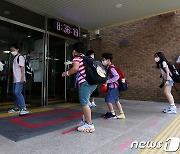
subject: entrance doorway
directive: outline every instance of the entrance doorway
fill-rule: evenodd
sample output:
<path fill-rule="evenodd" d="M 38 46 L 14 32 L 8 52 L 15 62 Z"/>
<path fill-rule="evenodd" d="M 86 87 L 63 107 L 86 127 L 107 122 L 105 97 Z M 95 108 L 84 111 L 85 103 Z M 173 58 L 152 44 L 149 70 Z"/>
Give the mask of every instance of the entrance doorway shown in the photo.
<path fill-rule="evenodd" d="M 64 71 L 65 53 L 65 40 L 54 36 L 50 36 L 49 39 L 49 51 L 47 55 L 47 59 L 48 75 L 48 98 L 51 98 L 64 99 L 65 91 L 65 79 L 61 77 L 62 72 Z"/>
<path fill-rule="evenodd" d="M 12 65 L 13 59 L 14 57 L 8 52 L 9 50 L 9 45 L 14 43 L 19 45 L 20 47 L 20 52 L 31 64 L 34 71 L 34 79 L 27 80 L 27 81 L 24 87 L 24 95 L 26 102 L 31 104 L 35 103 L 35 105 L 41 105 L 41 100 L 42 78 L 42 72 L 43 64 L 42 59 L 44 48 L 43 50 L 44 42 L 43 33 L 30 29 L 23 27 L 4 21 L 0 21 L 0 61 L 4 61 L 5 65 L 4 69 L 0 74 L 0 103 L 7 102 L 7 101 L 11 102 L 13 101 L 12 86 L 13 77 L 12 76 Z"/>

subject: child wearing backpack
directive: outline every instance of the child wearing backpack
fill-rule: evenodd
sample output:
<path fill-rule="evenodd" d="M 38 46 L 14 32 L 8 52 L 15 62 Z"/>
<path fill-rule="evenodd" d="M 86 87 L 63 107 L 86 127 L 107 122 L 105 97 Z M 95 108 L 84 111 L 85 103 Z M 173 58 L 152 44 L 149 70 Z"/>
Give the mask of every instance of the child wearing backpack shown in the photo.
<path fill-rule="evenodd" d="M 170 106 L 163 110 L 164 113 L 174 114 L 178 113 L 176 111 L 176 107 L 174 101 L 173 95 L 171 94 L 171 90 L 173 86 L 174 82 L 171 76 L 172 76 L 172 73 L 171 73 L 168 65 L 169 63 L 162 52 L 156 52 L 154 56 L 156 64 L 157 64 L 157 68 L 161 70 L 161 75 L 163 79 L 163 81 L 161 85 L 160 84 L 160 88 L 164 87 L 164 93 L 167 98 L 169 102 Z"/>
<path fill-rule="evenodd" d="M 107 66 L 107 73 L 108 79 L 105 84 L 107 85 L 107 90 L 106 94 L 105 101 L 107 104 L 109 111 L 102 117 L 110 119 L 114 118 L 119 119 L 125 119 L 125 116 L 121 105 L 119 101 L 119 85 L 118 80 L 120 77 L 118 73 L 115 68 L 115 67 L 112 63 L 112 61 L 113 57 L 111 53 L 103 53 L 102 56 L 102 63 L 106 68 Z M 116 115 L 113 106 L 113 104 L 116 104 L 116 106 L 119 112 L 119 115 Z"/>
<path fill-rule="evenodd" d="M 95 128 L 91 118 L 91 110 L 88 104 L 89 102 L 90 97 L 93 92 L 97 87 L 97 85 L 90 85 L 87 81 L 86 77 L 87 75 L 85 62 L 83 58 L 86 51 L 86 49 L 85 44 L 81 42 L 78 42 L 74 44 L 72 53 L 74 58 L 72 61 L 73 62 L 73 66 L 69 71 L 65 72 L 62 73 L 62 77 L 69 76 L 73 74 L 76 74 L 76 79 L 78 83 L 79 94 L 79 98 L 81 106 L 82 106 L 83 118 L 77 129 L 80 132 L 85 132 L 90 133 L 95 131 Z"/>
<path fill-rule="evenodd" d="M 26 82 L 25 73 L 25 60 L 23 56 L 21 56 L 19 57 L 20 54 L 20 49 L 18 45 L 17 44 L 13 44 L 9 46 L 11 53 L 14 57 L 13 64 L 13 86 L 14 104 L 14 108 L 8 111 L 8 113 L 19 113 L 19 115 L 25 115 L 29 113 L 29 111 L 27 110 L 25 102 L 24 97 L 22 94 L 24 83 Z M 18 56 L 19 58 L 19 62 L 18 61 Z"/>

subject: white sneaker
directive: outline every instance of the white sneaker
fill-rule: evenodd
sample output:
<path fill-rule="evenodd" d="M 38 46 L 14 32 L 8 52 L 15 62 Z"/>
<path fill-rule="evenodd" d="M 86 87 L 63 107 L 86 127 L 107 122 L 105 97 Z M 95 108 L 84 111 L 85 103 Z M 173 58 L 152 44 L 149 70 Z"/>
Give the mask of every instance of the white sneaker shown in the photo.
<path fill-rule="evenodd" d="M 96 106 L 95 102 L 91 102 L 92 107 L 96 107 L 97 105 Z"/>
<path fill-rule="evenodd" d="M 23 110 L 22 108 L 19 114 L 20 115 L 25 115 L 29 113 L 29 112 L 25 107 Z"/>
<path fill-rule="evenodd" d="M 14 108 L 10 110 L 9 109 L 8 113 L 19 113 L 20 112 L 18 108 Z"/>
<path fill-rule="evenodd" d="M 163 110 L 164 113 L 175 114 L 177 113 L 176 108 L 176 106 L 174 105 L 170 105 L 168 108 Z"/>
<path fill-rule="evenodd" d="M 89 107 L 92 107 L 92 103 L 90 101 L 88 104 Z"/>
<path fill-rule="evenodd" d="M 80 132 L 84 132 L 91 133 L 95 131 L 95 128 L 93 124 L 87 124 L 86 121 L 84 125 L 77 128 L 78 131 Z"/>
<path fill-rule="evenodd" d="M 84 125 L 85 123 L 85 121 L 81 120 L 81 121 L 78 125 L 78 127 L 80 127 Z"/>

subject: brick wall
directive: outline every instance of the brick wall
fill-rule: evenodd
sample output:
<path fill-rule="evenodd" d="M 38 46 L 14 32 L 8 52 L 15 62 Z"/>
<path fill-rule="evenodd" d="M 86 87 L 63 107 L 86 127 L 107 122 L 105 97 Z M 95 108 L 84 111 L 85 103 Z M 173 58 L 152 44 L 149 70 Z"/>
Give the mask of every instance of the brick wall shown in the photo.
<path fill-rule="evenodd" d="M 101 39 L 94 39 L 94 31 L 90 31 L 90 39 L 92 39 L 90 42 L 91 49 L 95 50 L 97 58 L 100 58 L 103 52 L 109 52 L 113 54 L 114 58 L 113 63 L 119 67 L 124 72 L 129 83 L 129 90 L 126 92 L 121 94 L 121 98 L 126 99 L 138 100 L 161 101 L 167 101 L 163 93 L 163 90 L 158 87 L 161 83 L 160 74 L 160 70 L 156 69 L 154 59 L 154 53 L 158 51 L 163 51 L 168 60 L 174 63 L 176 58 L 180 53 L 180 14 L 175 15 L 165 15 L 153 17 L 132 23 L 127 24 L 104 29 L 100 30 Z M 180 103 L 180 86 L 178 83 L 177 87 L 179 90 L 177 93 L 173 88 L 173 94 L 176 102 Z M 122 47 L 124 43 L 126 46 Z M 120 41 L 122 43 L 120 46 Z"/>

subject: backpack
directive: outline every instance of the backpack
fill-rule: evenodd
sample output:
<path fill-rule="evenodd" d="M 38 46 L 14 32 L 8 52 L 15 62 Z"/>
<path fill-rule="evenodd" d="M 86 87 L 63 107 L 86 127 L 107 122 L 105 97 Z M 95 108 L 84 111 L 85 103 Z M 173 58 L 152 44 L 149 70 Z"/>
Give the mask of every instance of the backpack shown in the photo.
<path fill-rule="evenodd" d="M 31 67 L 31 65 L 27 59 L 23 56 L 25 60 L 25 73 L 26 79 L 32 79 L 33 81 L 34 77 L 34 73 Z M 17 59 L 18 65 L 19 63 L 19 57 L 23 55 L 19 55 Z"/>
<path fill-rule="evenodd" d="M 176 66 L 170 63 L 168 63 L 168 66 L 171 73 L 171 75 L 170 75 L 173 81 L 177 83 L 180 83 L 180 70 L 179 70 L 175 67 Z M 164 72 L 166 73 L 165 69 L 163 67 Z"/>
<path fill-rule="evenodd" d="M 85 67 L 86 77 L 85 77 L 79 72 L 80 75 L 84 77 L 87 82 L 91 85 L 104 84 L 107 80 L 107 74 L 105 69 L 101 62 L 96 60 L 93 58 L 85 56 L 81 56 L 82 59 L 83 57 L 83 62 Z"/>
<path fill-rule="evenodd" d="M 110 69 L 113 68 L 116 70 L 120 77 L 118 80 L 119 88 L 118 86 L 119 91 L 126 91 L 128 88 L 127 80 L 126 80 L 123 72 L 118 68 L 113 65 L 110 65 L 108 69 L 109 74 L 110 73 Z"/>

